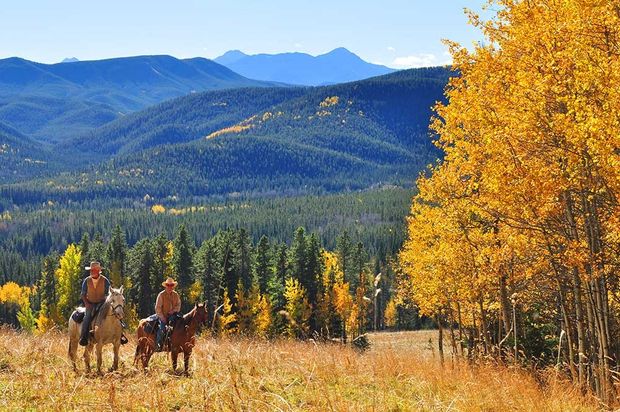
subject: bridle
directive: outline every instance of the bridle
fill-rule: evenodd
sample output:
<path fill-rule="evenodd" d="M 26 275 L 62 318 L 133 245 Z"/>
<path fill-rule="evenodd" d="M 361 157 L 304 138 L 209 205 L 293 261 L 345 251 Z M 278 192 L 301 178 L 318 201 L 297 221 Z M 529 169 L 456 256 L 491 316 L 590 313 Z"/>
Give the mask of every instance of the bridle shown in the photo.
<path fill-rule="evenodd" d="M 122 303 L 120 303 L 113 307 L 111 306 L 112 315 L 114 315 L 118 320 L 122 320 L 122 319 L 124 316 L 124 304 Z M 120 311 L 121 314 L 118 313 L 118 309 L 120 308 L 121 312 Z"/>

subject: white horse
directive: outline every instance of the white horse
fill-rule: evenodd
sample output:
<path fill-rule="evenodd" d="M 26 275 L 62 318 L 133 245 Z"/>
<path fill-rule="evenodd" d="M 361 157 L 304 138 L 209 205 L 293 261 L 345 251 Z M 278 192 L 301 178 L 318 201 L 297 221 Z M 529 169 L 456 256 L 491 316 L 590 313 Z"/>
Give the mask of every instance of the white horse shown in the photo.
<path fill-rule="evenodd" d="M 90 363 L 90 357 L 93 349 L 96 345 L 97 363 L 97 372 L 101 374 L 102 358 L 102 349 L 105 344 L 113 344 L 114 354 L 113 366 L 110 370 L 118 370 L 119 352 L 121 342 L 122 328 L 120 320 L 124 318 L 124 308 L 125 300 L 123 296 L 123 286 L 118 289 L 111 288 L 104 302 L 92 322 L 92 329 L 94 332 L 94 337 L 90 337 L 88 344 L 85 348 L 83 356 L 87 373 L 91 372 Z M 69 348 L 68 353 L 73 365 L 74 369 L 77 373 L 76 359 L 78 344 L 80 338 L 81 324 L 74 321 L 72 316 L 70 316 L 68 329 L 69 333 Z"/>

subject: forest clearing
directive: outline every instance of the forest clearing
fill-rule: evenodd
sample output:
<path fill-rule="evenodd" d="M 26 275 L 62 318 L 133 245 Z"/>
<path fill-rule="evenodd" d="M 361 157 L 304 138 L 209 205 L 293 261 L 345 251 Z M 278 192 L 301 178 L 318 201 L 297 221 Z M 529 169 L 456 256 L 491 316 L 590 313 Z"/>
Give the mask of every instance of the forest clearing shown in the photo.
<path fill-rule="evenodd" d="M 442 411 L 507 410 L 581 411 L 596 410 L 596 402 L 582 397 L 576 388 L 564 381 L 553 379 L 553 372 L 545 372 L 538 383 L 528 372 L 499 366 L 469 366 L 461 361 L 452 362 L 448 353 L 443 368 L 436 352 L 437 331 L 389 332 L 370 335 L 371 347 L 364 353 L 337 345 L 289 340 L 268 341 L 259 339 L 216 339 L 203 336 L 199 338 L 192 359 L 190 378 L 171 373 L 169 358 L 162 354 L 155 354 L 149 371 L 145 374 L 132 365 L 135 342 L 133 338 L 121 350 L 121 366 L 119 371 L 99 376 L 95 374 L 83 375 L 83 362 L 77 375 L 72 371 L 67 355 L 67 338 L 64 333 L 52 332 L 37 336 L 4 328 L 0 333 L 0 409 L 22 409 L 59 410 L 93 408 L 100 410 L 257 410 L 281 411 L 300 410 L 320 411 L 366 410 L 389 411 L 431 410 Z M 111 365 L 111 347 L 104 348 L 104 369 Z"/>

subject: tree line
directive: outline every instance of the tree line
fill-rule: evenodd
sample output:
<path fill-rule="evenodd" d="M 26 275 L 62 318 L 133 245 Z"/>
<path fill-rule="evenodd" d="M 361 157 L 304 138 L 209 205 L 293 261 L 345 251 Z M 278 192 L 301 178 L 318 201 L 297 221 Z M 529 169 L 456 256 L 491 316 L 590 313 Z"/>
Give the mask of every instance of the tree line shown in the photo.
<path fill-rule="evenodd" d="M 390 327 L 419 327 L 422 321 L 413 307 L 394 300 L 395 264 L 389 259 L 383 262 L 370 256 L 361 242 L 354 242 L 346 230 L 339 235 L 333 253 L 324 249 L 318 236 L 299 227 L 288 244 L 274 241 L 263 235 L 255 244 L 246 229 L 222 230 L 197 245 L 185 226 L 181 224 L 172 240 L 163 235 L 142 238 L 131 247 L 127 245 L 125 233 L 119 225 L 115 227 L 107 243 L 98 234 L 92 239 L 85 233 L 79 243 L 68 245 L 62 254 L 50 253 L 42 262 L 39 280 L 31 286 L 8 282 L 0 288 L 0 322 L 19 324 L 22 328 L 42 332 L 54 327 L 64 327 L 68 317 L 80 300 L 81 281 L 88 275 L 83 268 L 92 260 L 101 261 L 113 287 L 124 286 L 127 291 L 126 313 L 130 326 L 136 326 L 137 320 L 153 313 L 155 298 L 162 289 L 161 283 L 170 275 L 176 279 L 183 304 L 182 311 L 187 312 L 195 303 L 205 302 L 209 316 L 209 324 L 215 333 L 270 337 L 282 335 L 300 338 L 317 337 L 348 340 L 369 330 Z"/>

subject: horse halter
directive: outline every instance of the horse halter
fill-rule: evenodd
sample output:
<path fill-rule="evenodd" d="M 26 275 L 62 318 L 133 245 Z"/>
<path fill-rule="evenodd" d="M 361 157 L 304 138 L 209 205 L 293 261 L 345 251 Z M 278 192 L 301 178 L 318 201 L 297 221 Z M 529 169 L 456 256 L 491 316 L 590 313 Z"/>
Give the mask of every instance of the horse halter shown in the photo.
<path fill-rule="evenodd" d="M 112 308 L 112 312 L 116 318 L 117 317 L 120 321 L 124 316 L 124 305 L 122 304 L 118 304 Z M 122 315 L 120 315 L 117 313 L 117 309 L 120 308 L 121 310 Z"/>

